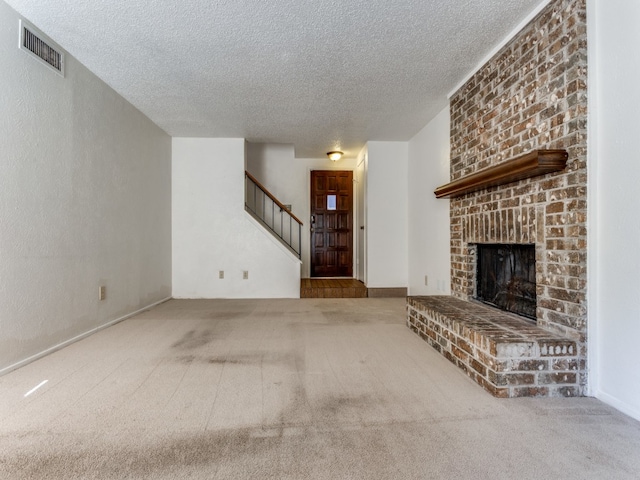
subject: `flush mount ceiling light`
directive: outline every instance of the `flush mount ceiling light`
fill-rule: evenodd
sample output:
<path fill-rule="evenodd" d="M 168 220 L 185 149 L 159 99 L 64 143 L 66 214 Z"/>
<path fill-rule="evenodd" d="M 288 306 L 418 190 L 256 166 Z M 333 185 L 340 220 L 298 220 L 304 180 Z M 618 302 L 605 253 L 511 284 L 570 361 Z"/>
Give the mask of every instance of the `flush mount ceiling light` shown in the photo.
<path fill-rule="evenodd" d="M 343 152 L 339 151 L 329 151 L 331 152 L 327 152 L 327 155 L 330 160 L 335 162 L 339 160 L 340 160 L 343 155 Z"/>

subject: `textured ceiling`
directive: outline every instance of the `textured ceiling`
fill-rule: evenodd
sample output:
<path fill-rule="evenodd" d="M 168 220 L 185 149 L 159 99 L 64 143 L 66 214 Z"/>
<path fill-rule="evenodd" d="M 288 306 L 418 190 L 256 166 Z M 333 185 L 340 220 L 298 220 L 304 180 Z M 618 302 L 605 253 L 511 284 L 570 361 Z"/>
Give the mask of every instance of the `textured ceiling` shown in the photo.
<path fill-rule="evenodd" d="M 254 142 L 294 143 L 297 157 L 321 157 L 329 150 L 340 148 L 353 157 L 368 140 L 408 140 L 447 104 L 446 95 L 514 28 L 540 4 L 542 0 L 216 0 L 131 0 L 122 2 L 101 0 L 7 0 L 8 4 L 63 47 L 172 136 L 241 137 Z"/>

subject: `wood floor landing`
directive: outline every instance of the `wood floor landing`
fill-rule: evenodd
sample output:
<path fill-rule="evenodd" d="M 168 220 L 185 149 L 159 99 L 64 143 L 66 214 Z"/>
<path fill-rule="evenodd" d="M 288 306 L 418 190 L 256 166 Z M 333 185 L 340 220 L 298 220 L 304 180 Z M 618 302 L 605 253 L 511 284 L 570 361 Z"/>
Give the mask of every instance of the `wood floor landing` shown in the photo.
<path fill-rule="evenodd" d="M 301 289 L 300 298 L 364 298 L 368 296 L 366 286 L 361 282 L 352 278 L 336 279 L 308 278 L 303 278 L 301 281 Z"/>

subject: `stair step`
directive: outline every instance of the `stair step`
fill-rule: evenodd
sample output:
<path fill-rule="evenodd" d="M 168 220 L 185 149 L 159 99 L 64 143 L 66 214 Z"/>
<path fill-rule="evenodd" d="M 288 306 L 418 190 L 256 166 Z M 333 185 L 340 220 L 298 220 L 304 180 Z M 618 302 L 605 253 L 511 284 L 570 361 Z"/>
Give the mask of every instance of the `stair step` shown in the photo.
<path fill-rule="evenodd" d="M 365 298 L 368 296 L 366 286 L 361 282 L 351 278 L 332 279 L 318 278 L 302 278 L 301 283 L 300 298 Z"/>

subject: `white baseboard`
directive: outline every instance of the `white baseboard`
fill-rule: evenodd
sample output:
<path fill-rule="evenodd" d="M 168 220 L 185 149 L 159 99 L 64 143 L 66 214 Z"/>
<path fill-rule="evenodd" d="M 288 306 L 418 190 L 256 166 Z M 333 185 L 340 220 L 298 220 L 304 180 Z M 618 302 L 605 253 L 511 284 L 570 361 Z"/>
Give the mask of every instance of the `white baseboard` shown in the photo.
<path fill-rule="evenodd" d="M 13 364 L 7 367 L 0 369 L 0 376 L 1 376 L 41 358 L 87 337 L 101 330 L 123 321 L 144 311 L 172 299 L 172 297 L 167 297 L 163 299 L 146 306 L 126 315 L 110 321 L 106 323 L 58 344 L 45 350 Z"/>
<path fill-rule="evenodd" d="M 627 415 L 639 421 L 640 421 L 640 411 L 636 408 L 608 394 L 601 391 L 597 391 L 595 395 L 597 399 L 609 405 Z"/>

